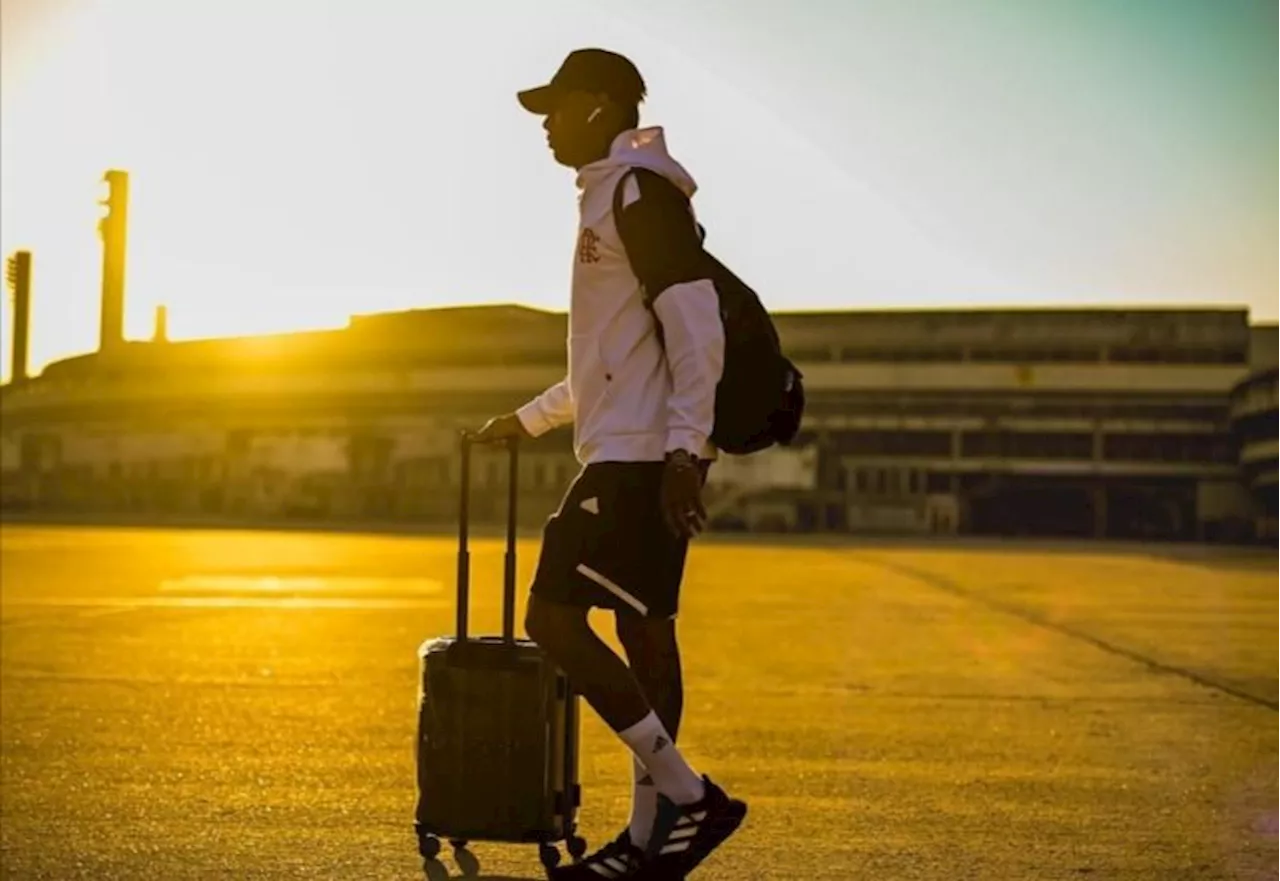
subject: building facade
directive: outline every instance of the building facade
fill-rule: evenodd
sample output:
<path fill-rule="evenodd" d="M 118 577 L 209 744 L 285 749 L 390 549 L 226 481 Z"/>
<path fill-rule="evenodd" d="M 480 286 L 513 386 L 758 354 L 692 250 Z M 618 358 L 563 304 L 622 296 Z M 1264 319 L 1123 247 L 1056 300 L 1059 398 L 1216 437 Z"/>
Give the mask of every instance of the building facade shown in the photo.
<path fill-rule="evenodd" d="M 809 409 L 795 446 L 724 462 L 712 469 L 711 508 L 719 528 L 898 534 L 1024 535 L 1177 540 L 1238 540 L 1255 535 L 1260 514 L 1254 434 L 1270 425 L 1271 516 L 1274 521 L 1275 371 L 1271 369 L 1270 421 L 1246 411 L 1259 350 L 1275 346 L 1275 328 L 1251 328 L 1245 310 L 1041 310 L 788 313 L 776 317 L 785 348 L 805 374 Z M 262 518 L 448 521 L 457 509 L 456 431 L 513 408 L 564 376 L 565 315 L 515 307 L 481 307 L 355 317 L 342 331 L 225 340 L 139 343 L 52 364 L 38 378 L 0 391 L 4 507 L 54 511 L 183 513 Z M 576 469 L 566 429 L 526 445 L 520 479 L 525 522 L 537 523 L 551 512 Z M 476 514 L 500 518 L 507 471 L 499 453 L 485 450 L 477 461 Z"/>
<path fill-rule="evenodd" d="M 1256 528 L 1260 539 L 1274 543 L 1277 538 L 1277 496 L 1280 491 L 1280 477 L 1278 473 L 1278 456 L 1280 445 L 1278 438 L 1277 339 L 1275 326 L 1268 328 L 1255 328 L 1248 375 L 1233 388 L 1230 401 L 1230 415 L 1235 443 L 1239 452 L 1239 462 L 1242 478 L 1250 493 L 1256 518 Z"/>

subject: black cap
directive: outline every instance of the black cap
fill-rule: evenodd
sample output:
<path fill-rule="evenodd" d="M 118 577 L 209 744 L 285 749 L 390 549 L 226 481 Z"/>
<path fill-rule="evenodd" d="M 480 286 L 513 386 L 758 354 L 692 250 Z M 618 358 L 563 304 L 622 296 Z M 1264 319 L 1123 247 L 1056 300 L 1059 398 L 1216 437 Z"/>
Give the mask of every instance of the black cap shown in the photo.
<path fill-rule="evenodd" d="M 603 93 L 622 105 L 638 106 L 645 96 L 645 84 L 638 70 L 633 63 L 622 55 L 598 48 L 578 49 L 568 55 L 549 84 L 519 92 L 518 99 L 525 109 L 538 115 L 549 115 L 560 97 L 571 91 L 581 91 Z"/>

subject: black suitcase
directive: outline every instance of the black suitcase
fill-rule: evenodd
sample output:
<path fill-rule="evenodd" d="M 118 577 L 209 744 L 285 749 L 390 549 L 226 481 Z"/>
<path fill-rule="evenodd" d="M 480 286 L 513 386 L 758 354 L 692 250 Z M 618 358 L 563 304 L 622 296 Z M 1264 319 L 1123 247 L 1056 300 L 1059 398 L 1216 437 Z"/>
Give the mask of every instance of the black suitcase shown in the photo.
<path fill-rule="evenodd" d="M 429 862 L 439 854 L 441 837 L 449 840 L 463 869 L 475 871 L 474 858 L 462 849 L 471 841 L 538 843 L 541 862 L 550 868 L 561 861 L 556 843 L 564 840 L 573 859 L 581 859 L 587 843 L 575 833 L 580 794 L 578 782 L 578 702 L 565 676 L 533 642 L 514 638 L 516 509 L 519 442 L 508 441 L 510 456 L 502 636 L 468 637 L 469 562 L 468 531 L 472 435 L 463 433 L 457 574 L 457 636 L 428 639 L 419 649 L 420 672 L 418 732 L 416 750 L 418 795 L 415 826 L 421 855 Z"/>

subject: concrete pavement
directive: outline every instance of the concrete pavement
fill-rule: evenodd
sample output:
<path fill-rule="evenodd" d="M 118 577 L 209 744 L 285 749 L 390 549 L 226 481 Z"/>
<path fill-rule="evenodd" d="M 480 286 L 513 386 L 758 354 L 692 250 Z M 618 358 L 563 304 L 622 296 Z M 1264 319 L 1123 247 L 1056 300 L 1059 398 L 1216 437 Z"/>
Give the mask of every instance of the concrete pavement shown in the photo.
<path fill-rule="evenodd" d="M 752 803 L 747 826 L 694 876 L 712 881 L 751 879 L 1250 879 L 1276 876 L 1276 569 L 1268 555 L 1134 549 L 819 544 L 806 546 L 711 540 L 694 549 L 681 617 L 687 684 L 682 746 L 691 761 Z M 410 879 L 423 877 L 411 830 L 417 645 L 452 626 L 453 543 L 449 538 L 5 525 L 0 534 L 0 875 L 15 879 Z M 626 822 L 630 762 L 604 726 L 589 712 L 583 724 L 584 831 L 594 847 Z M 487 539 L 476 546 L 473 629 L 497 632 L 501 546 Z M 482 878 L 539 878 L 535 848 L 478 844 Z M 537 543 L 521 544 L 522 584 L 532 575 Z"/>

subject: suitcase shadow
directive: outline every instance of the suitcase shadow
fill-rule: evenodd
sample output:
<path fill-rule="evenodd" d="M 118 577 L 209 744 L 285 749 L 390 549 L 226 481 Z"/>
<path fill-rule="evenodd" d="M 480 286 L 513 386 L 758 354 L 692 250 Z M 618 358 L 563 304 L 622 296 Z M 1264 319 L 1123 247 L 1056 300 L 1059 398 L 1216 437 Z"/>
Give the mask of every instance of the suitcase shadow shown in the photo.
<path fill-rule="evenodd" d="M 466 881 L 529 881 L 529 879 L 510 876 L 493 875 L 475 872 L 461 871 L 451 873 L 446 865 L 437 859 L 423 863 L 423 877 L 428 881 L 449 881 L 449 879 L 466 879 Z"/>

